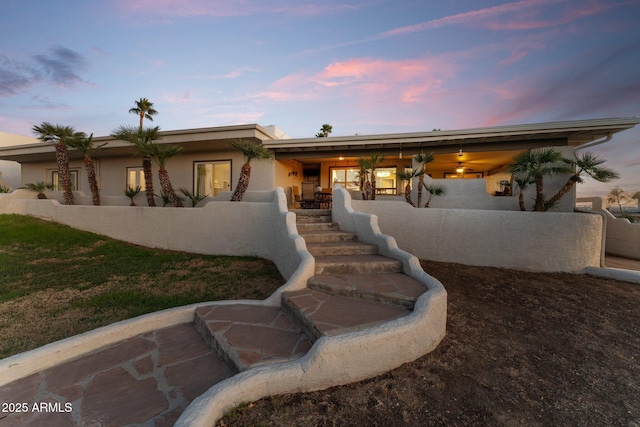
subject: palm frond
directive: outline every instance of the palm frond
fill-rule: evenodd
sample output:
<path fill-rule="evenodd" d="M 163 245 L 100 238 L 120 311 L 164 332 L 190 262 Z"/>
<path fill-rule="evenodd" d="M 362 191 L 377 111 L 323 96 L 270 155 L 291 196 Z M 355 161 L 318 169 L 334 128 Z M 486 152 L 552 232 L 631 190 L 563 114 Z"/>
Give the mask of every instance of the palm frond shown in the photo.
<path fill-rule="evenodd" d="M 246 164 L 255 159 L 267 159 L 272 157 L 272 153 L 268 150 L 261 144 L 256 144 L 248 140 L 242 139 L 235 139 L 230 141 L 231 146 L 235 149 L 242 152 Z"/>

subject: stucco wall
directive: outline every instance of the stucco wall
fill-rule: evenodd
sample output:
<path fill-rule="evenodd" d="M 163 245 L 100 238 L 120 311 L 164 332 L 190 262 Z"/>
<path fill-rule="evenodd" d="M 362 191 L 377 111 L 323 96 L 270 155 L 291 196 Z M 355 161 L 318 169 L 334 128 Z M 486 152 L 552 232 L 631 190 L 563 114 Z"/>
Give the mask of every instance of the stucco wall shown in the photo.
<path fill-rule="evenodd" d="M 592 211 L 601 213 L 606 219 L 606 242 L 605 249 L 607 254 L 615 255 L 633 259 L 640 260 L 640 223 L 632 223 L 628 220 L 624 218 L 618 218 L 606 209 L 604 207 L 603 199 L 599 197 L 593 197 L 589 198 L 580 198 L 576 201 L 583 203 L 591 203 L 591 207 Z"/>
<path fill-rule="evenodd" d="M 288 234 L 295 233 L 295 214 L 287 212 L 284 191 L 280 188 L 275 191 L 248 193 L 246 199 L 241 202 L 213 201 L 200 208 L 160 208 L 117 206 L 65 206 L 54 200 L 37 200 L 33 192 L 22 190 L 0 197 L 0 213 L 14 213 L 36 216 L 124 241 L 145 246 L 197 253 L 220 255 L 252 255 L 273 261 L 285 278 L 289 278 L 300 263 L 301 258 L 295 240 L 290 239 Z M 288 227 L 276 226 L 287 223 Z"/>
<path fill-rule="evenodd" d="M 405 203 L 351 200 L 347 192 L 334 191 L 333 216 L 343 229 L 352 230 L 356 227 L 345 213 L 350 207 L 355 211 L 376 214 L 381 232 L 394 237 L 399 247 L 423 259 L 472 265 L 501 267 L 537 271 L 584 272 L 586 267 L 600 267 L 602 240 L 602 220 L 600 216 L 578 213 L 548 212 L 543 213 L 535 212 L 447 209 L 428 208 L 416 209 Z"/>
<path fill-rule="evenodd" d="M 183 187 L 193 192 L 194 162 L 199 161 L 210 161 L 231 160 L 231 190 L 235 189 L 244 160 L 241 153 L 232 151 L 208 153 L 183 153 L 169 160 L 166 166 L 173 186 L 176 191 Z M 122 196 L 126 187 L 126 167 L 139 167 L 143 164 L 141 157 L 133 156 L 126 157 L 104 158 L 94 159 L 98 177 L 101 196 Z M 274 165 L 276 161 L 272 159 L 252 161 L 252 172 L 249 191 L 266 191 L 276 189 L 274 174 Z M 57 165 L 54 161 L 24 164 L 22 170 L 22 183 L 34 183 L 38 181 L 51 182 L 51 171 L 57 170 Z M 83 160 L 70 160 L 70 167 L 78 170 L 78 190 L 90 194 L 89 184 Z M 157 164 L 153 163 L 154 188 L 157 195 L 160 191 L 160 187 Z M 146 204 L 144 194 L 139 194 L 135 203 Z"/>

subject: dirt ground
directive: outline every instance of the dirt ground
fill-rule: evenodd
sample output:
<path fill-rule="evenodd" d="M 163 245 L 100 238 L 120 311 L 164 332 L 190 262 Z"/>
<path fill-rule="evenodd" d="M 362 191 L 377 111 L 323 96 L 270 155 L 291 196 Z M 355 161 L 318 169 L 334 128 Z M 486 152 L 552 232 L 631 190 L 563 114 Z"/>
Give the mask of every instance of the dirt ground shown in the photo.
<path fill-rule="evenodd" d="M 220 426 L 607 426 L 640 427 L 640 285 L 581 275 L 533 273 L 493 268 L 472 267 L 445 263 L 423 262 L 424 269 L 443 283 L 448 291 L 448 324 L 446 337 L 432 353 L 392 371 L 362 382 L 317 392 L 273 397 L 249 404 L 232 411 L 220 422 Z"/>

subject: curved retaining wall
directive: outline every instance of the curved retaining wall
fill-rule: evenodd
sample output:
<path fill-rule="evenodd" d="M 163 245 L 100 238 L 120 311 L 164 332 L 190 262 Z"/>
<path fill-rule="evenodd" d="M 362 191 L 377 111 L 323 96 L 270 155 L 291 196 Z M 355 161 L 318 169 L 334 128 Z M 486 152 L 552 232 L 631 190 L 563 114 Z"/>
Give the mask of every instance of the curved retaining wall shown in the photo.
<path fill-rule="evenodd" d="M 414 208 L 406 203 L 393 203 L 382 201 L 368 201 L 352 200 L 347 192 L 343 203 L 340 199 L 340 193 L 335 192 L 333 218 L 344 230 L 355 231 L 359 228 L 349 212 L 353 210 L 376 215 L 381 229 L 395 238 L 399 247 L 422 259 L 471 265 L 509 268 L 545 272 L 584 272 L 587 267 L 600 267 L 602 247 L 602 220 L 600 216 L 581 213 L 501 211 L 424 208 Z"/>
<path fill-rule="evenodd" d="M 297 241 L 291 234 L 297 235 L 295 224 L 295 215 L 287 211 L 286 198 L 281 187 L 274 191 L 264 192 L 249 192 L 243 202 L 212 201 L 199 208 L 107 206 L 80 205 L 66 206 L 55 200 L 37 200 L 33 192 L 19 190 L 0 199 L 0 213 L 13 213 L 35 216 L 123 241 L 143 246 L 212 255 L 252 255 L 273 261 L 286 280 L 296 271 L 302 259 L 303 253 L 300 249 L 304 242 L 299 236 Z"/>
<path fill-rule="evenodd" d="M 273 260 L 288 281 L 265 301 L 246 300 L 222 301 L 216 304 L 247 304 L 279 306 L 281 292 L 305 288 L 309 277 L 313 276 L 316 262 L 308 252 L 303 238 L 296 233 L 295 214 L 288 212 L 283 189 L 278 188 L 270 198 L 271 202 L 230 202 L 205 209 L 171 208 L 152 208 L 73 206 L 65 206 L 54 200 L 45 201 L 34 199 L 29 191 L 22 194 L 30 199 L 15 197 L 4 196 L 0 201 L 0 213 L 13 213 L 37 216 L 137 244 L 150 245 L 144 242 L 153 242 L 156 247 L 194 251 L 195 246 L 201 249 L 200 253 L 219 253 L 231 239 L 252 240 L 256 220 L 252 215 L 258 214 L 269 221 L 270 227 L 262 226 L 263 239 L 255 245 L 252 254 Z M 61 363 L 75 359 L 85 354 L 134 336 L 177 324 L 194 321 L 195 309 L 200 303 L 170 309 L 125 320 L 0 360 L 0 386 Z M 227 232 L 224 237 L 200 238 L 194 241 L 190 226 L 210 224 L 201 234 L 205 234 L 224 228 L 216 224 L 216 215 L 223 213 L 236 215 L 230 217 L 247 224 L 236 237 Z M 178 227 L 171 227 L 157 218 L 169 213 L 164 209 L 174 209 L 169 214 L 169 219 L 185 221 L 199 219 L 197 223 L 185 223 Z M 165 234 L 164 239 L 160 236 L 146 237 L 144 233 Z M 242 246 L 229 244 L 237 252 Z M 249 253 L 233 253 L 244 256 Z"/>
<path fill-rule="evenodd" d="M 446 335 L 447 294 L 441 283 L 424 272 L 414 256 L 399 249 L 392 238 L 382 235 L 373 216 L 351 212 L 365 238 L 378 244 L 381 252 L 402 260 L 405 273 L 421 281 L 427 290 L 416 302 L 413 313 L 402 318 L 365 330 L 336 336 L 320 338 L 303 358 L 290 362 L 251 369 L 215 385 L 191 404 L 177 422 L 177 426 L 212 426 L 225 412 L 241 403 L 276 394 L 317 390 L 369 378 L 414 360 L 433 350 Z M 0 386 L 15 380 L 127 338 L 156 329 L 186 322 L 193 321 L 195 309 L 199 304 L 194 304 L 138 317 L 113 324 L 24 353 L 0 360 Z M 281 292 L 305 287 L 308 278 L 314 274 L 315 264 L 295 226 L 295 214 L 287 212 L 284 192 L 278 188 L 273 203 L 262 203 L 269 208 L 260 211 L 264 218 L 275 220 L 270 237 L 275 241 L 270 244 L 289 252 L 285 255 L 297 260 L 298 266 L 290 275 L 289 280 L 266 301 L 223 301 L 215 304 L 248 303 L 258 305 L 279 305 Z M 86 214 L 85 207 L 65 207 L 56 202 L 31 201 L 35 203 L 18 202 L 12 208 L 22 213 L 58 220 L 58 216 L 73 211 Z M 283 269 L 290 265 L 283 262 Z M 284 244 L 285 239 L 292 243 Z"/>
<path fill-rule="evenodd" d="M 373 377 L 417 359 L 435 349 L 446 334 L 447 292 L 439 281 L 425 273 L 416 257 L 398 248 L 393 238 L 381 234 L 375 216 L 351 211 L 342 216 L 350 216 L 353 223 L 358 224 L 359 239 L 377 244 L 380 253 L 402 261 L 404 272 L 423 283 L 428 291 L 419 297 L 410 315 L 361 331 L 333 336 L 322 336 L 304 357 L 286 363 L 263 366 L 245 371 L 216 385 L 192 402 L 175 424 L 180 427 L 211 427 L 227 411 L 242 403 L 257 400 L 264 397 L 279 394 L 312 391 L 350 383 Z M 337 188 L 334 194 L 334 213 L 336 200 L 348 198 L 347 190 Z"/>

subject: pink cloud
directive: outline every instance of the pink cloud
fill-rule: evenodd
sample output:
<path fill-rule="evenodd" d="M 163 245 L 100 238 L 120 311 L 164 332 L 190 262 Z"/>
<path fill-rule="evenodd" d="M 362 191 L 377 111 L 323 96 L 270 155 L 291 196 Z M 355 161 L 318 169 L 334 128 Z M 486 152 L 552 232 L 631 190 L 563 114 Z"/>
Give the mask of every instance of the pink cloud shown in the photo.
<path fill-rule="evenodd" d="M 480 25 L 493 30 L 526 30 L 550 27 L 564 25 L 577 20 L 583 17 L 600 14 L 606 10 L 620 5 L 617 4 L 605 4 L 598 1 L 589 1 L 576 4 L 568 4 L 561 10 L 554 13 L 552 18 L 540 18 L 541 9 L 529 10 L 524 13 L 520 13 L 511 19 L 501 19 L 488 22 L 480 23 Z"/>
<path fill-rule="evenodd" d="M 448 26 L 466 24 L 516 11 L 538 6 L 566 1 L 567 0 L 523 0 L 482 9 L 479 9 L 424 22 L 419 24 L 412 25 L 396 28 L 382 33 L 378 36 L 383 38 L 418 32 Z"/>
<path fill-rule="evenodd" d="M 346 102 L 365 106 L 375 103 L 383 102 L 412 103 L 424 101 L 430 92 L 438 88 L 447 77 L 453 75 L 457 68 L 453 63 L 442 59 L 392 60 L 365 58 L 356 58 L 329 64 L 318 73 L 298 72 L 287 76 L 273 83 L 267 91 L 254 95 L 258 98 L 279 102 L 318 100 L 332 98 L 346 99 Z"/>
<path fill-rule="evenodd" d="M 498 65 L 502 67 L 506 67 L 515 63 L 519 61 L 528 55 L 528 51 L 519 50 L 521 51 L 516 51 L 512 53 L 510 57 L 499 62 Z"/>

